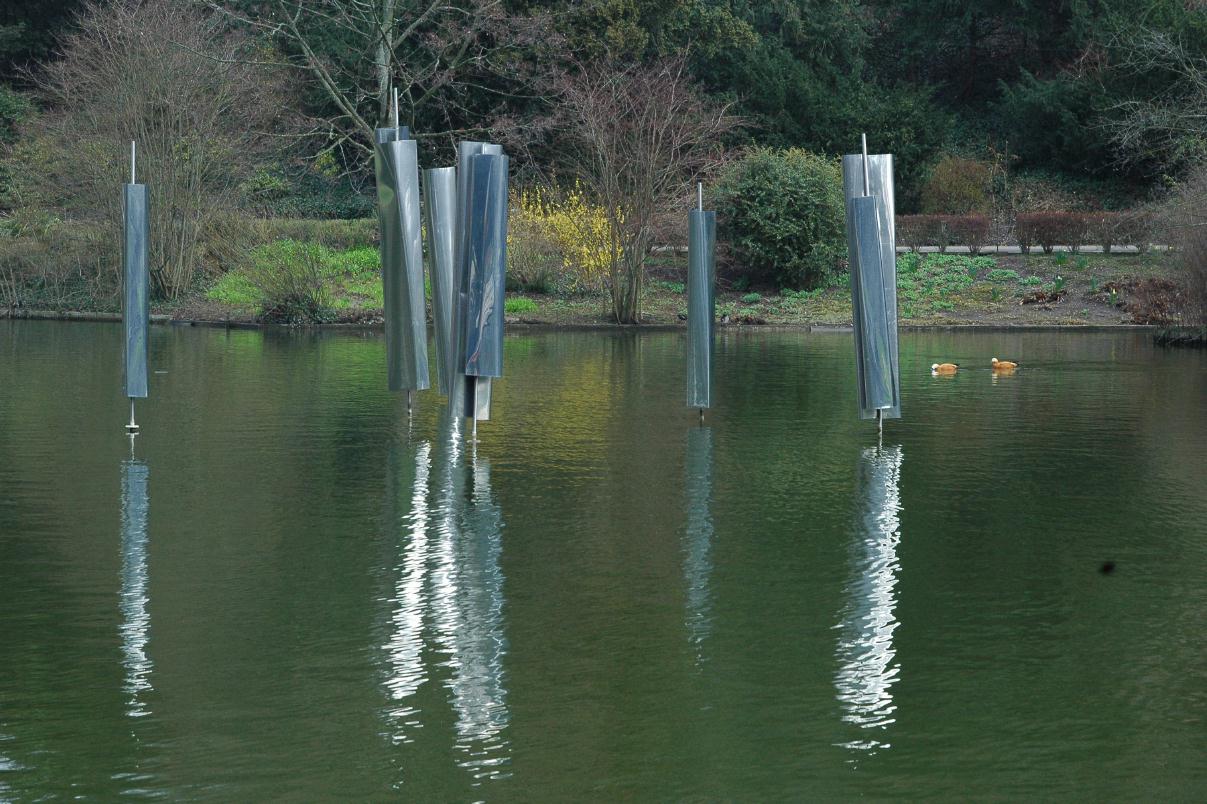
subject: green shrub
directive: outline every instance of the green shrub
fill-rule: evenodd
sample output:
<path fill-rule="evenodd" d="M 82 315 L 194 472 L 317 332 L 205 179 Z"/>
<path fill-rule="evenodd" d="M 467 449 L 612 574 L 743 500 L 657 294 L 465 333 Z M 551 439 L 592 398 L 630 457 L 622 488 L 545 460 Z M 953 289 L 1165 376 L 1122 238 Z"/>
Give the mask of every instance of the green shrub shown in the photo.
<path fill-rule="evenodd" d="M 953 303 L 948 300 L 951 295 L 968 288 L 973 284 L 975 274 L 980 270 L 993 267 L 995 263 L 992 258 L 958 255 L 930 254 L 923 256 L 913 253 L 899 255 L 897 283 L 899 295 L 907 318 L 912 317 L 922 304 L 934 312 L 953 309 Z M 911 270 L 901 270 L 903 261 Z"/>
<path fill-rule="evenodd" d="M 846 251 L 842 177 L 838 162 L 799 149 L 777 150 L 763 148 L 753 151 L 731 167 L 718 186 L 718 209 L 722 224 L 722 238 L 732 246 L 735 258 L 750 271 L 785 287 L 817 287 L 838 272 Z"/>
<path fill-rule="evenodd" d="M 921 191 L 921 209 L 924 214 L 966 215 L 988 211 L 989 203 L 989 191 L 992 169 L 988 163 L 947 154 L 936 164 Z"/>
<path fill-rule="evenodd" d="M 985 278 L 991 282 L 1002 282 L 1018 280 L 1019 276 L 1017 272 L 1009 269 L 995 269 L 988 272 Z"/>
<path fill-rule="evenodd" d="M 513 315 L 536 311 L 539 306 L 532 300 L 525 297 L 510 297 L 505 300 L 504 307 L 505 314 Z"/>
<path fill-rule="evenodd" d="M 266 244 L 279 240 L 291 240 L 300 243 L 312 243 L 339 250 L 378 246 L 379 239 L 377 218 L 366 218 L 342 220 L 333 219 L 271 218 L 255 220 L 253 227 L 258 242 Z"/>
<path fill-rule="evenodd" d="M 1028 276 L 1030 277 L 1025 277 L 1019 280 L 1019 284 L 1023 286 L 1036 286 L 1042 284 L 1042 279 L 1035 276 Z"/>
<path fill-rule="evenodd" d="M 266 322 L 288 326 L 310 325 L 330 320 L 332 308 L 330 285 L 333 276 L 338 272 L 333 253 L 326 247 L 312 243 L 301 243 L 291 240 L 281 240 L 252 250 L 248 264 L 240 271 L 246 280 L 258 292 L 259 317 Z"/>
<path fill-rule="evenodd" d="M 656 286 L 677 294 L 681 294 L 685 292 L 686 288 L 685 284 L 681 282 L 659 280 L 654 283 Z"/>
<path fill-rule="evenodd" d="M 333 256 L 335 263 L 343 272 L 357 278 L 366 279 L 371 278 L 375 279 L 379 277 L 381 272 L 381 261 L 380 254 L 377 248 L 370 246 L 362 246 L 349 249 Z"/>
<path fill-rule="evenodd" d="M 760 293 L 749 293 L 741 297 L 741 301 L 746 304 L 756 304 L 762 300 Z"/>

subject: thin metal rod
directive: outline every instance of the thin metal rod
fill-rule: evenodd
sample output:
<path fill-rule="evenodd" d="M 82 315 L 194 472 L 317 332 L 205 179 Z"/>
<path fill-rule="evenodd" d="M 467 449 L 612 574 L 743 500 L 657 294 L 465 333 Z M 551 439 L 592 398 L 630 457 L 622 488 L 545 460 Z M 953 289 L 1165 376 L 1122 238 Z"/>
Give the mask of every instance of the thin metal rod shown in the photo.
<path fill-rule="evenodd" d="M 703 212 L 703 202 L 702 198 L 703 188 L 702 182 L 700 182 L 697 187 L 698 193 L 698 210 Z"/>
<path fill-rule="evenodd" d="M 869 164 L 867 140 L 866 133 L 861 134 L 862 146 L 862 160 L 864 183 L 864 196 L 870 196 L 870 181 Z"/>
<path fill-rule="evenodd" d="M 413 390 L 408 388 L 407 393 L 407 406 L 408 414 L 412 413 L 413 405 Z"/>
<path fill-rule="evenodd" d="M 472 436 L 472 442 L 476 444 L 478 440 L 477 433 L 478 421 L 475 415 L 473 419 Z"/>
<path fill-rule="evenodd" d="M 135 185 L 136 181 L 136 143 L 133 139 L 131 142 L 131 176 L 130 183 Z"/>
<path fill-rule="evenodd" d="M 876 417 L 878 425 L 878 431 L 880 436 L 883 437 L 883 425 L 884 421 L 883 414 L 883 410 L 879 409 L 876 412 Z"/>
<path fill-rule="evenodd" d="M 128 432 L 133 432 L 139 429 L 135 421 L 135 403 L 133 398 L 130 398 L 130 421 L 126 427 Z"/>
<path fill-rule="evenodd" d="M 393 87 L 393 117 L 394 127 L 396 130 L 396 137 L 400 135 L 399 110 L 398 91 L 397 87 Z"/>

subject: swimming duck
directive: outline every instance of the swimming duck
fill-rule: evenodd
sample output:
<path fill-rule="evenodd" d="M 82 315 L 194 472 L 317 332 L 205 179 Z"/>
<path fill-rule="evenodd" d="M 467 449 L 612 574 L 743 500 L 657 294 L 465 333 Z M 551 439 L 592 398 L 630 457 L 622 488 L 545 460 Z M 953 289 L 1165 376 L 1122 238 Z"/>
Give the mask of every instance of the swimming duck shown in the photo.
<path fill-rule="evenodd" d="M 931 366 L 932 375 L 954 375 L 957 371 L 959 367 L 958 364 L 950 363 L 936 363 Z"/>
<path fill-rule="evenodd" d="M 991 366 L 994 371 L 1012 371 L 1017 368 L 1019 364 L 1017 362 L 1005 361 L 999 361 L 995 356 L 991 360 Z"/>

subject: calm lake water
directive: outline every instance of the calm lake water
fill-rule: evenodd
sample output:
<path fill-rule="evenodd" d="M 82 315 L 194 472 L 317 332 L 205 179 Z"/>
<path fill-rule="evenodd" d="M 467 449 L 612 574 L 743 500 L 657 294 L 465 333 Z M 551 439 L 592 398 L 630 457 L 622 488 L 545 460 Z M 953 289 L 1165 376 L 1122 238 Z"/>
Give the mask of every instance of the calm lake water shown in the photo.
<path fill-rule="evenodd" d="M 1146 333 L 902 333 L 903 413 L 877 446 L 875 424 L 856 420 L 850 333 L 720 332 L 713 408 L 703 427 L 684 405 L 684 334 L 539 333 L 508 336 L 505 376 L 476 448 L 451 428 L 435 392 L 422 393 L 409 423 L 404 400 L 386 391 L 380 334 L 294 334 L 154 328 L 151 341 L 151 399 L 140 405 L 134 451 L 123 432 L 119 325 L 0 321 L 0 799 L 152 797 L 228 800 L 794 799 L 816 797 L 1192 798 L 1207 787 L 1207 352 L 1154 350 Z M 1017 375 L 994 378 L 987 367 L 991 356 L 1024 362 Z M 955 378 L 931 378 L 928 365 L 950 359 L 966 366 Z"/>

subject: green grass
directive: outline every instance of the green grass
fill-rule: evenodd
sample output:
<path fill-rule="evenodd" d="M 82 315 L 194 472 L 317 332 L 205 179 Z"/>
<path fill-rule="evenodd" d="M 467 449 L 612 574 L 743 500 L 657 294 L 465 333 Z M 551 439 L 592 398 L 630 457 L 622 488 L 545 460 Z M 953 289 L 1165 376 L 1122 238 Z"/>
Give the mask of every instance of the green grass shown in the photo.
<path fill-rule="evenodd" d="M 205 294 L 207 299 L 238 307 L 248 307 L 257 306 L 260 302 L 260 295 L 258 290 L 251 284 L 243 273 L 239 271 L 232 271 L 221 276 L 218 280 Z"/>
<path fill-rule="evenodd" d="M 505 299 L 504 309 L 505 313 L 513 315 L 525 313 L 534 312 L 538 309 L 538 305 L 531 299 L 524 297 L 513 297 Z"/>
<path fill-rule="evenodd" d="M 204 292 L 207 299 L 242 308 L 261 309 L 264 301 L 259 290 L 249 277 L 254 277 L 257 273 L 271 270 L 274 263 L 287 262 L 297 258 L 299 249 L 309 248 L 320 262 L 322 278 L 331 299 L 331 306 L 338 310 L 363 309 L 381 309 L 384 305 L 380 259 L 377 248 L 363 245 L 345 249 L 332 249 L 320 244 L 307 244 L 287 239 L 283 239 L 259 246 L 251 251 L 244 265 L 221 276 Z"/>
<path fill-rule="evenodd" d="M 995 261 L 990 257 L 973 257 L 962 255 L 906 253 L 898 257 L 898 293 L 906 318 L 927 312 L 944 312 L 954 309 L 954 303 L 951 297 L 968 290 L 975 282 L 975 277 L 981 270 L 988 270 L 990 274 L 994 273 Z"/>

